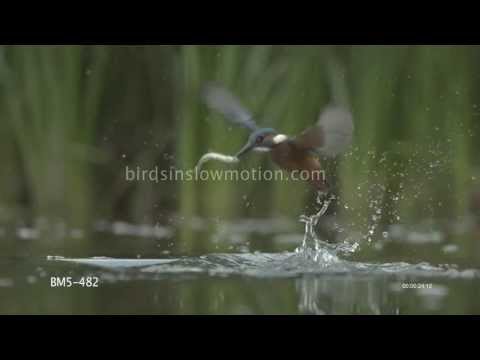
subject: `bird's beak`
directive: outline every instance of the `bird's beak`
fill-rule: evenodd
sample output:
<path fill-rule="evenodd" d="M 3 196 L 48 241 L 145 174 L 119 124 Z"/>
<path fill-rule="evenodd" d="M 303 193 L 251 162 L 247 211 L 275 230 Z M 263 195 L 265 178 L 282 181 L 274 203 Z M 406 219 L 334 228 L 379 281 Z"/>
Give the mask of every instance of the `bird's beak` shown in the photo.
<path fill-rule="evenodd" d="M 253 144 L 249 142 L 236 154 L 237 159 L 238 158 L 252 150 L 255 146 L 254 142 Z"/>

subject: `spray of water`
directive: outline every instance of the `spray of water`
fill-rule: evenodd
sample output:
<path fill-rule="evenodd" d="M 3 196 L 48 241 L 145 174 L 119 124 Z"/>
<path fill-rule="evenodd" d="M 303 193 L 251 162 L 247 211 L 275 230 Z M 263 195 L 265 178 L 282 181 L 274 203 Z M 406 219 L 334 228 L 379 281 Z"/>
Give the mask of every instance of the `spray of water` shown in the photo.
<path fill-rule="evenodd" d="M 439 170 L 446 167 L 440 160 L 444 161 L 438 148 L 431 146 L 431 152 L 437 156 L 433 164 L 426 159 L 414 157 L 408 159 L 407 164 L 413 163 L 422 164 L 423 177 L 415 173 L 416 167 L 411 168 L 400 168 L 397 163 L 393 162 L 394 168 L 389 168 L 386 159 L 387 154 L 383 153 L 378 165 L 378 169 L 368 169 L 369 173 L 367 179 L 357 185 L 357 197 L 365 199 L 370 215 L 358 220 L 352 215 L 352 222 L 341 226 L 336 225 L 336 230 L 350 235 L 343 242 L 333 244 L 319 238 L 315 231 L 316 226 L 327 211 L 334 199 L 351 215 L 360 210 L 342 201 L 333 194 L 323 193 L 318 193 L 316 201 L 319 206 L 319 211 L 312 215 L 301 215 L 300 220 L 306 225 L 302 245 L 296 249 L 296 253 L 320 263 L 330 263 L 338 259 L 337 254 L 347 255 L 355 253 L 360 247 L 360 243 L 369 245 L 381 234 L 384 240 L 390 235 L 384 231 L 380 223 L 385 219 L 396 222 L 400 221 L 400 209 L 396 203 L 411 196 L 414 200 L 424 192 L 427 182 L 433 177 L 432 170 L 436 169 L 435 174 L 439 173 Z M 398 179 L 399 184 L 398 189 L 390 189 L 385 183 L 385 174 L 389 174 L 390 178 Z M 414 185 L 408 188 L 408 193 L 405 185 L 409 180 Z M 375 154 L 369 152 L 368 155 L 375 159 Z M 353 230 L 360 227 L 360 232 Z M 425 153 L 418 151 L 414 154 Z M 426 177 L 426 181 L 419 181 Z M 350 156 L 354 155 L 353 151 Z"/>
<path fill-rule="evenodd" d="M 325 215 L 332 201 L 336 199 L 336 195 L 319 192 L 316 199 L 317 204 L 321 205 L 319 211 L 312 215 L 301 215 L 299 220 L 305 224 L 305 231 L 303 241 L 301 246 L 295 250 L 296 253 L 311 260 L 326 265 L 339 261 L 337 254 L 340 253 L 354 253 L 359 245 L 357 243 L 351 244 L 347 243 L 331 244 L 320 239 L 315 232 L 315 228 L 321 217 Z"/>

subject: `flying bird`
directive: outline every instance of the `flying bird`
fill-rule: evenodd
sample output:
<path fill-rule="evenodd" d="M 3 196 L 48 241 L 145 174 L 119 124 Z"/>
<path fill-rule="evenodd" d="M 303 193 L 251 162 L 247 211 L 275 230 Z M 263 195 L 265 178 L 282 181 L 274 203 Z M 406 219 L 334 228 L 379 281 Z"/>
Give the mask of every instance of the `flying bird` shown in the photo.
<path fill-rule="evenodd" d="M 354 127 L 350 111 L 343 107 L 330 105 L 323 109 L 316 124 L 306 129 L 298 136 L 290 137 L 272 128 L 262 128 L 257 125 L 252 114 L 246 109 L 236 97 L 223 87 L 215 84 L 207 84 L 202 90 L 202 97 L 208 107 L 213 110 L 220 113 L 231 123 L 245 128 L 251 132 L 245 145 L 229 162 L 235 162 L 251 151 L 269 152 L 273 161 L 281 168 L 289 172 L 302 171 L 302 178 L 306 179 L 317 191 L 324 192 L 329 189 L 325 178 L 320 176 L 322 168 L 320 157 L 334 157 L 344 152 L 351 144 Z M 216 158 L 221 154 L 215 154 Z"/>

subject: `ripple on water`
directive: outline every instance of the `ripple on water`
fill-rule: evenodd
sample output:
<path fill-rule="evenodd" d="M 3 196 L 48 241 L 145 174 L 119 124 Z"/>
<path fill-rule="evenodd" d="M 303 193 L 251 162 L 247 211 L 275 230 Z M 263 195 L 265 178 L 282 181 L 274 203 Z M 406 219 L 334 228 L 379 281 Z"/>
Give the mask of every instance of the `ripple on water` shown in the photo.
<path fill-rule="evenodd" d="M 229 254 L 213 254 L 196 257 L 189 257 L 158 259 L 125 259 L 103 258 L 86 258 L 80 259 L 49 256 L 47 260 L 67 262 L 111 270 L 135 269 L 139 272 L 145 274 L 170 275 L 184 275 L 201 274 L 211 276 L 229 276 L 233 275 L 262 278 L 296 277 L 307 274 L 314 275 L 340 275 L 344 274 L 355 275 L 386 275 L 402 277 L 411 276 L 427 278 L 460 278 L 471 279 L 480 277 L 480 271 L 475 269 L 459 270 L 450 265 L 438 266 L 433 266 L 427 263 L 411 264 L 403 262 L 389 263 L 371 263 L 342 260 L 332 253 L 326 251 L 321 255 L 314 257 L 299 253 L 286 252 L 282 253 L 251 253 Z"/>

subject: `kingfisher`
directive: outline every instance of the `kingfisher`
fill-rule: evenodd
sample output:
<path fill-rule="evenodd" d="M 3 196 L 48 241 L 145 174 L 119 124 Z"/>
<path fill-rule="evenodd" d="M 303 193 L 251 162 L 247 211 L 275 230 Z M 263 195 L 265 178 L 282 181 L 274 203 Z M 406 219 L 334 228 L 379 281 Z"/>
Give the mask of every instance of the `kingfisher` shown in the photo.
<path fill-rule="evenodd" d="M 260 128 L 255 121 L 253 116 L 241 103 L 235 96 L 222 86 L 215 84 L 206 84 L 202 90 L 202 97 L 209 108 L 220 113 L 231 123 L 245 128 L 251 132 L 246 143 L 236 154 L 234 158 L 241 158 L 251 151 L 262 152 L 269 152 L 274 163 L 281 168 L 291 173 L 295 171 L 302 172 L 302 179 L 306 180 L 319 192 L 326 192 L 330 189 L 324 176 L 319 176 L 322 172 L 322 165 L 320 160 L 322 156 L 331 158 L 341 154 L 350 146 L 354 129 L 351 112 L 343 107 L 332 105 L 325 107 L 319 116 L 317 123 L 301 132 L 298 136 L 292 137 L 283 134 L 272 128 Z"/>

